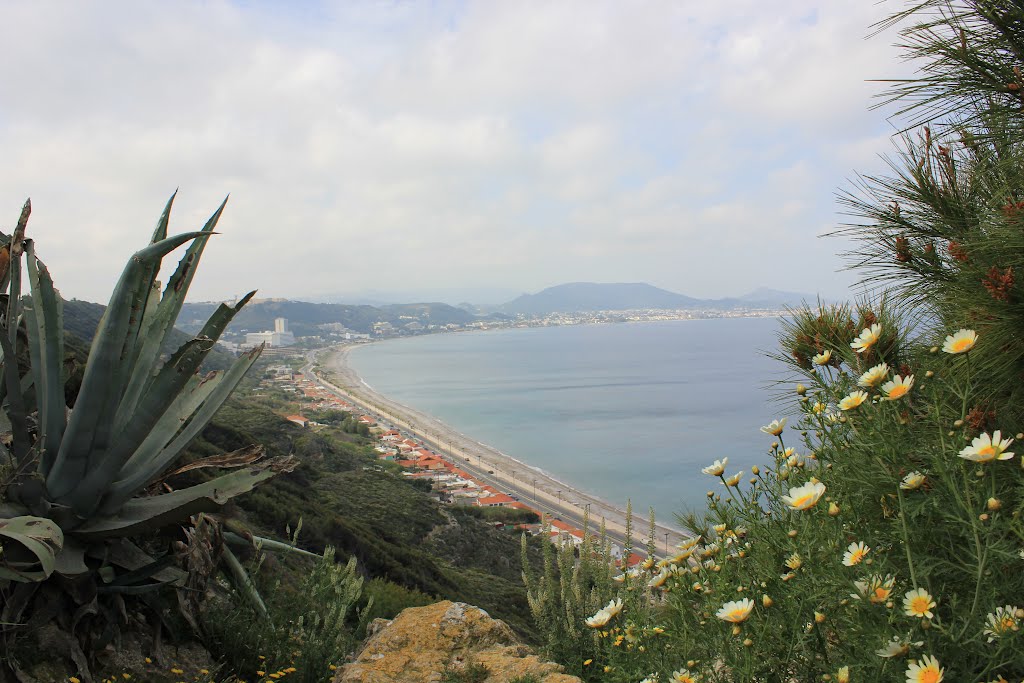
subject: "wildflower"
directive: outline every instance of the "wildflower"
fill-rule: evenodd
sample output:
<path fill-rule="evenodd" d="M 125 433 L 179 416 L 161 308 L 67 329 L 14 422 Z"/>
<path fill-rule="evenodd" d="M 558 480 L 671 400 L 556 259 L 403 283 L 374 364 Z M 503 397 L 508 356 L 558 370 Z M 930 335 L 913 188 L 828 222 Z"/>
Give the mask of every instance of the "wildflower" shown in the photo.
<path fill-rule="evenodd" d="M 75 677 L 76 676 L 72 676 L 68 678 L 69 683 L 81 683 L 79 678 Z"/>
<path fill-rule="evenodd" d="M 653 577 L 652 577 L 648 583 L 648 587 L 653 588 L 662 588 L 671 574 L 671 572 L 666 569 L 663 570 Z"/>
<path fill-rule="evenodd" d="M 754 606 L 754 602 L 748 598 L 744 599 L 725 603 L 721 609 L 716 614 L 717 618 L 732 623 L 742 623 L 748 618 Z"/>
<path fill-rule="evenodd" d="M 729 487 L 737 487 L 741 477 L 744 471 L 740 471 L 731 477 L 724 479 L 725 485 Z"/>
<path fill-rule="evenodd" d="M 719 535 L 723 533 L 727 528 L 727 524 L 721 523 L 722 524 L 717 524 L 712 527 Z"/>
<path fill-rule="evenodd" d="M 977 333 L 973 330 L 961 328 L 957 333 L 947 336 L 942 347 L 942 351 L 951 354 L 959 354 L 968 352 L 976 345 L 977 339 Z"/>
<path fill-rule="evenodd" d="M 854 409 L 858 407 L 868 399 L 868 395 L 865 391 L 857 390 L 853 391 L 841 400 L 838 405 L 841 410 L 846 411 Z"/>
<path fill-rule="evenodd" d="M 910 375 L 904 378 L 899 375 L 895 375 L 893 379 L 882 385 L 881 390 L 886 400 L 896 400 L 904 396 L 909 393 L 914 383 L 914 376 Z"/>
<path fill-rule="evenodd" d="M 940 668 L 938 660 L 932 656 L 928 655 L 924 655 L 920 661 L 914 661 L 910 662 L 906 674 L 908 683 L 939 683 L 943 680 L 944 674 L 944 669 Z"/>
<path fill-rule="evenodd" d="M 854 566 L 862 562 L 864 558 L 870 551 L 870 547 L 866 546 L 863 542 L 851 543 L 844 555 L 842 561 L 845 566 Z"/>
<path fill-rule="evenodd" d="M 874 653 L 881 658 L 893 658 L 906 655 L 910 650 L 910 643 L 904 642 L 895 637 L 890 641 L 886 643 L 887 644 Z"/>
<path fill-rule="evenodd" d="M 172 668 L 171 667 L 170 672 L 174 674 L 183 674 L 184 672 L 182 669 L 178 668 Z"/>
<path fill-rule="evenodd" d="M 820 353 L 813 356 L 812 361 L 815 365 L 820 366 L 824 366 L 830 362 L 832 353 L 830 349 L 825 349 Z"/>
<path fill-rule="evenodd" d="M 859 353 L 863 353 L 869 350 L 878 340 L 882 331 L 881 325 L 876 323 L 867 328 L 863 329 L 861 333 L 850 345 L 855 352 Z"/>
<path fill-rule="evenodd" d="M 829 502 L 828 512 L 829 516 L 835 517 L 839 515 L 841 510 L 839 506 L 834 502 Z"/>
<path fill-rule="evenodd" d="M 762 603 L 765 608 L 771 607 L 774 603 L 773 599 L 767 594 L 762 594 Z"/>
<path fill-rule="evenodd" d="M 703 536 L 698 536 L 685 540 L 676 546 L 681 550 L 684 551 L 691 549 L 701 542 Z"/>
<path fill-rule="evenodd" d="M 860 376 L 858 381 L 858 385 L 864 388 L 869 388 L 877 386 L 888 374 L 890 369 L 888 365 L 883 362 L 871 368 Z"/>
<path fill-rule="evenodd" d="M 1005 451 L 1013 441 L 1013 439 L 1001 439 L 1001 430 L 996 430 L 991 436 L 986 432 L 972 440 L 972 444 L 961 450 L 958 456 L 972 461 L 984 463 L 994 460 L 1007 460 L 1013 457 L 1014 453 Z"/>
<path fill-rule="evenodd" d="M 849 683 L 850 679 L 849 666 L 843 666 L 838 669 L 835 676 L 836 683 Z"/>
<path fill-rule="evenodd" d="M 931 609 L 936 606 L 933 597 L 922 587 L 906 592 L 903 602 L 904 613 L 908 616 L 931 619 L 933 616 Z"/>
<path fill-rule="evenodd" d="M 816 402 L 812 407 L 812 411 L 817 415 L 821 415 L 823 413 L 827 410 L 827 405 L 820 402 Z"/>
<path fill-rule="evenodd" d="M 994 497 L 990 497 L 987 501 L 986 506 L 988 510 L 994 512 L 1000 510 L 1002 506 L 1002 501 Z"/>
<path fill-rule="evenodd" d="M 806 510 L 815 505 L 821 497 L 826 489 L 825 485 L 819 482 L 812 481 L 799 487 L 790 488 L 788 495 L 782 495 L 780 499 L 790 507 L 796 510 Z"/>
<path fill-rule="evenodd" d="M 779 436 L 782 432 L 786 424 L 787 418 L 782 418 L 781 420 L 775 419 L 768 425 L 761 427 L 761 431 L 774 436 Z"/>
<path fill-rule="evenodd" d="M 866 581 L 856 581 L 855 586 L 857 593 L 851 594 L 851 597 L 858 599 L 867 599 L 874 604 L 886 603 L 891 593 L 895 583 L 895 579 L 890 575 L 883 578 L 878 575 L 873 575 Z"/>
<path fill-rule="evenodd" d="M 713 476 L 721 476 L 724 472 L 728 459 L 727 457 L 720 460 L 717 460 L 711 465 L 702 469 L 703 473 Z"/>
<path fill-rule="evenodd" d="M 802 559 L 798 553 L 794 553 L 789 556 L 789 558 L 785 561 L 785 565 L 790 569 L 794 571 L 798 569 L 802 566 Z"/>
<path fill-rule="evenodd" d="M 1005 635 L 1010 632 L 1019 630 L 1019 619 L 1017 615 L 1019 608 L 1011 605 L 1005 605 L 1007 606 L 997 607 L 995 612 L 987 615 L 988 626 L 984 631 L 985 635 L 989 636 L 988 642 L 992 642 L 996 639 Z"/>
<path fill-rule="evenodd" d="M 696 683 L 700 680 L 698 676 L 687 669 L 680 669 L 673 672 L 670 680 L 674 683 Z"/>
<path fill-rule="evenodd" d="M 600 628 L 608 624 L 612 617 L 612 616 L 606 609 L 602 608 L 594 615 L 585 620 L 586 625 L 592 628 Z M 260 671 L 257 675 L 263 675 Z"/>
<path fill-rule="evenodd" d="M 912 471 L 905 476 L 901 481 L 900 488 L 904 490 L 916 490 L 923 484 L 926 479 L 926 476 L 916 471 Z"/>

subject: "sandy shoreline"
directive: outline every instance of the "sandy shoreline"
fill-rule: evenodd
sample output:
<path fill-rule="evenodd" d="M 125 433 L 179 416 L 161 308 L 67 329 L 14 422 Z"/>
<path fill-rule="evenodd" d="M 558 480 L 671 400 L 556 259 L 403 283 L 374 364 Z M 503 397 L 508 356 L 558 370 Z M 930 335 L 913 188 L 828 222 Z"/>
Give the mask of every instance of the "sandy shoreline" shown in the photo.
<path fill-rule="evenodd" d="M 603 518 L 610 532 L 621 534 L 625 532 L 625 511 L 591 494 L 581 491 L 545 472 L 542 468 L 523 462 L 491 446 L 482 443 L 427 414 L 393 400 L 371 388 L 348 364 L 348 355 L 353 345 L 343 345 L 322 351 L 318 357 L 321 380 L 356 404 L 362 404 L 401 428 L 433 444 L 436 450 L 456 462 L 467 461 L 493 474 L 494 478 L 525 495 L 524 502 L 535 501 L 553 509 L 577 516 L 589 509 L 593 527 L 599 526 Z M 634 545 L 642 545 L 648 534 L 648 507 L 635 500 L 633 524 Z M 659 522 L 655 533 L 659 554 L 681 541 L 686 536 L 678 529 Z"/>

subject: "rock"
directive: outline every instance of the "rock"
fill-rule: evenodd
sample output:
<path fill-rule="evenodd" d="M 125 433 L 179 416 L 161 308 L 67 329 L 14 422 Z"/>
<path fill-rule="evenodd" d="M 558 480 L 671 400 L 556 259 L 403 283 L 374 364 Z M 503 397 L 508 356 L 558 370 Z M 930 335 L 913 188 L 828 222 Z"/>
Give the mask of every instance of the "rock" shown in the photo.
<path fill-rule="evenodd" d="M 479 679 L 480 683 L 506 683 L 518 677 L 532 676 L 543 683 L 582 683 L 579 678 L 564 673 L 560 665 L 542 660 L 520 641 L 504 622 L 491 618 L 484 610 L 462 603 L 444 601 L 430 606 L 409 608 L 403 611 L 391 623 L 378 624 L 376 632 L 369 637 L 355 661 L 341 668 L 334 683 L 439 683 L 445 670 L 459 670 L 481 665 L 487 669 L 487 677 Z"/>

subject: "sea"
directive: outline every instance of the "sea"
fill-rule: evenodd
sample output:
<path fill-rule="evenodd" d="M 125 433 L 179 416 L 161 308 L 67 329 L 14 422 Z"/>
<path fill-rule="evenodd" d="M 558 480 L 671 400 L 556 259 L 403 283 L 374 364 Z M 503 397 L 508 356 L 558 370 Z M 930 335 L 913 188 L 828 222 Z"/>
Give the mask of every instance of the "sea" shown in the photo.
<path fill-rule="evenodd" d="M 349 364 L 372 389 L 434 417 L 465 434 L 577 488 L 622 508 L 631 499 L 636 513 L 645 518 L 653 506 L 658 519 L 675 526 L 675 515 L 704 509 L 707 491 L 724 492 L 721 482 L 700 472 L 702 467 L 728 456 L 728 475 L 766 461 L 772 438 L 759 429 L 794 405 L 777 383 L 786 376 L 786 367 L 766 355 L 777 348 L 778 318 L 716 318 L 709 319 L 523 328 L 427 335 L 366 345 L 350 352 Z"/>

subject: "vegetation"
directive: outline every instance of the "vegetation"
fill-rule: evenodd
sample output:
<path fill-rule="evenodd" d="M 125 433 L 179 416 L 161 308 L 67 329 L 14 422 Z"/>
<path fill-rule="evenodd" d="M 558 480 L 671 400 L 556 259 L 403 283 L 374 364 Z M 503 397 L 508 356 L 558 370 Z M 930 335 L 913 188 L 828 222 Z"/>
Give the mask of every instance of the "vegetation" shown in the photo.
<path fill-rule="evenodd" d="M 807 307 L 794 311 L 780 341 L 780 355 L 797 378 L 790 416 L 763 427 L 769 458 L 748 475 L 730 472 L 726 457 L 703 469 L 713 482 L 707 512 L 681 520 L 694 535 L 673 557 L 612 577 L 609 562 L 590 547 L 575 567 L 567 553 L 549 553 L 537 576 L 527 567 L 531 607 L 551 653 L 588 680 L 617 681 L 962 681 L 1020 680 L 1024 673 L 1024 520 L 1024 481 L 1013 446 L 1024 437 L 1024 405 L 1020 394 L 1024 367 L 1024 307 L 1015 275 L 1024 265 L 1024 150 L 1019 133 L 1024 127 L 1022 68 L 1024 9 L 1016 2 L 942 2 L 931 0 L 897 16 L 909 56 L 923 61 L 919 79 L 893 83 L 890 95 L 921 133 L 904 135 L 891 177 L 868 178 L 844 199 L 856 221 L 843 230 L 858 241 L 853 260 L 871 297 L 854 305 Z"/>
<path fill-rule="evenodd" d="M 74 387 L 73 409 L 68 413 L 68 365 L 65 361 L 63 303 L 26 230 L 31 207 L 27 201 L 12 235 L 0 235 L 0 347 L 3 353 L 3 380 L 0 397 L 10 431 L 0 453 L 7 468 L 0 507 L 0 594 L 3 598 L 3 663 L 19 671 L 18 638 L 55 620 L 71 634 L 65 638 L 70 656 L 87 677 L 89 658 L 117 637 L 131 596 L 145 595 L 167 585 L 181 586 L 200 576 L 178 570 L 167 543 L 148 536 L 169 525 L 187 523 L 191 515 L 214 509 L 292 466 L 289 458 L 262 460 L 262 449 L 252 445 L 191 465 L 192 469 L 233 467 L 236 471 L 166 493 L 154 486 L 211 418 L 257 358 L 260 350 L 242 356 L 227 370 L 201 376 L 196 373 L 228 323 L 251 294 L 234 307 L 219 306 L 197 336 L 181 345 L 164 363 L 160 358 L 205 246 L 223 210 L 223 204 L 200 231 L 167 237 L 171 199 L 161 216 L 149 246 L 135 253 L 123 271 Z M 164 255 L 188 243 L 187 251 L 162 293 L 156 278 Z M 30 297 L 22 299 L 23 278 L 28 280 Z"/>

